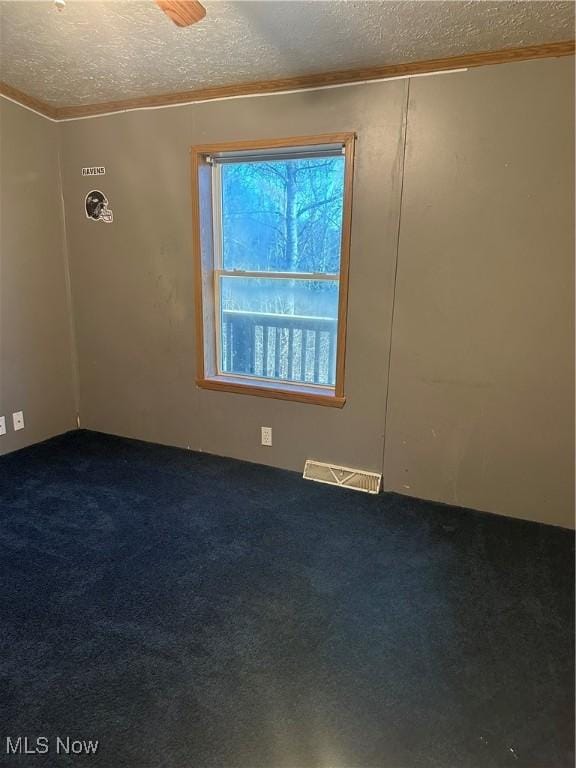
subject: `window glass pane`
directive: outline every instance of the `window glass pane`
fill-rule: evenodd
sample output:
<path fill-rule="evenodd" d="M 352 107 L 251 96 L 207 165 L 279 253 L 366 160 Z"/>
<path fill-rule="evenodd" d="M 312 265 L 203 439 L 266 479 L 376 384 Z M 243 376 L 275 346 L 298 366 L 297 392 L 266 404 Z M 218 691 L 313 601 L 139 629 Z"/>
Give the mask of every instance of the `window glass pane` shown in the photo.
<path fill-rule="evenodd" d="M 344 156 L 225 164 L 221 166 L 222 182 L 222 245 L 224 270 L 338 273 L 340 268 L 344 175 Z"/>
<path fill-rule="evenodd" d="M 220 282 L 221 319 L 220 338 L 221 372 L 248 375 L 270 379 L 335 386 L 338 301 L 338 281 L 327 281 L 229 277 L 221 276 Z"/>

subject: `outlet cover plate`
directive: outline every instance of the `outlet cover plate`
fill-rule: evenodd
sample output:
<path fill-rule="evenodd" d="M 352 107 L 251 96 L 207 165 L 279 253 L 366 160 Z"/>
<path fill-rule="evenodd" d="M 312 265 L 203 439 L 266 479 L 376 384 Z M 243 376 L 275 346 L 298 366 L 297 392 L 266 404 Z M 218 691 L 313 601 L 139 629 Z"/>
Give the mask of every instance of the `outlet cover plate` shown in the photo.
<path fill-rule="evenodd" d="M 4 416 L 0 416 L 0 436 L 6 434 L 6 421 Z"/>
<path fill-rule="evenodd" d="M 24 416 L 22 411 L 13 413 L 13 423 L 14 431 L 18 431 L 24 429 Z"/>

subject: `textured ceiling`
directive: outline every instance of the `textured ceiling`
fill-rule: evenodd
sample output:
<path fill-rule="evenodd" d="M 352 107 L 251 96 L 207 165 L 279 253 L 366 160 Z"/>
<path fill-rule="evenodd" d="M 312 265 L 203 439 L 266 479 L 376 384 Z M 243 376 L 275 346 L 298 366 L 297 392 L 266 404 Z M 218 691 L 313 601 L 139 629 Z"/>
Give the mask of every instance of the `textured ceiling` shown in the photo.
<path fill-rule="evenodd" d="M 78 105 L 244 82 L 404 62 L 573 39 L 575 5 L 571 2 L 416 1 L 280 0 L 225 2 L 206 0 L 207 18 L 186 29 L 177 28 L 151 0 L 68 0 L 64 11 L 58 12 L 51 1 L 3 0 L 0 4 L 0 81 L 54 106 Z"/>

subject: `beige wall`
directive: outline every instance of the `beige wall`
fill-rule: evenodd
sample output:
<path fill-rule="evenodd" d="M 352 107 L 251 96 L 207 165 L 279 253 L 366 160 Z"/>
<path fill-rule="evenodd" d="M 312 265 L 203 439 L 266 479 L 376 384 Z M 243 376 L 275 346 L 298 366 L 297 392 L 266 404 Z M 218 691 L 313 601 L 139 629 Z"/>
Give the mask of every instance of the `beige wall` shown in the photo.
<path fill-rule="evenodd" d="M 80 377 L 80 413 L 83 427 L 301 470 L 306 457 L 381 470 L 385 443 L 385 488 L 399 492 L 557 524 L 571 525 L 573 488 L 572 210 L 573 58 L 487 67 L 458 74 L 376 84 L 305 93 L 227 101 L 116 115 L 62 124 L 63 171 Z M 352 236 L 346 406 L 342 410 L 201 390 L 195 387 L 189 148 L 194 143 L 351 130 L 358 133 Z M 92 182 L 81 179 L 81 167 L 104 164 L 108 172 L 94 184 L 108 194 L 114 224 L 87 221 L 82 204 Z M 274 428 L 274 447 L 259 446 L 260 425 Z"/>
<path fill-rule="evenodd" d="M 385 468 L 386 487 L 421 497 L 567 526 L 573 524 L 574 454 L 574 339 L 573 316 L 574 284 L 574 141 L 573 58 L 483 68 L 463 74 L 411 82 L 392 353 Z"/>
<path fill-rule="evenodd" d="M 62 204 L 59 177 L 59 129 L 57 125 L 5 99 L 0 99 L 0 414 L 6 417 L 8 433 L 0 438 L 0 455 L 75 427 L 75 407 L 73 387 L 72 352 L 66 274 Z M 25 430 L 13 433 L 11 413 L 24 410 Z"/>

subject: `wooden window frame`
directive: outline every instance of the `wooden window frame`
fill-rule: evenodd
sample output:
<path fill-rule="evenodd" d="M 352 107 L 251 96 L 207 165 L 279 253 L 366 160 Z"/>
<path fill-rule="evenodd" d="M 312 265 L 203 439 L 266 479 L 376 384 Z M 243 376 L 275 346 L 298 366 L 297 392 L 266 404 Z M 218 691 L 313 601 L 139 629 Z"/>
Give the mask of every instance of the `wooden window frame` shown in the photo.
<path fill-rule="evenodd" d="M 191 148 L 193 258 L 194 256 L 197 386 L 204 389 L 243 394 L 342 408 L 347 400 L 344 393 L 348 297 L 355 135 L 351 132 L 266 140 L 257 140 L 196 145 Z M 343 208 L 338 307 L 338 326 L 336 340 L 336 375 L 334 387 L 261 379 L 230 374 L 218 375 L 215 317 L 213 202 L 212 167 L 207 158 L 217 153 L 253 150 L 293 149 L 303 147 L 338 143 L 343 146 L 345 160 Z"/>

